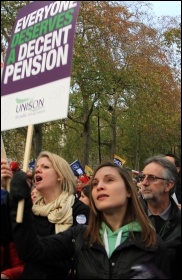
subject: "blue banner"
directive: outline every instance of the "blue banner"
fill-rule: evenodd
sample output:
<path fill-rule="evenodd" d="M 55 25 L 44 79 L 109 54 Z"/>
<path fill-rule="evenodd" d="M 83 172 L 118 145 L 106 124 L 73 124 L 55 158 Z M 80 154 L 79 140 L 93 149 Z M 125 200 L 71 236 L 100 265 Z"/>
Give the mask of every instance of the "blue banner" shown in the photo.
<path fill-rule="evenodd" d="M 30 161 L 28 166 L 30 169 L 34 169 L 35 165 L 35 161 L 34 159 L 31 163 Z"/>
<path fill-rule="evenodd" d="M 75 160 L 74 162 L 70 164 L 70 166 L 75 176 L 79 176 L 85 174 L 85 172 L 80 162 L 78 161 L 80 160 Z"/>

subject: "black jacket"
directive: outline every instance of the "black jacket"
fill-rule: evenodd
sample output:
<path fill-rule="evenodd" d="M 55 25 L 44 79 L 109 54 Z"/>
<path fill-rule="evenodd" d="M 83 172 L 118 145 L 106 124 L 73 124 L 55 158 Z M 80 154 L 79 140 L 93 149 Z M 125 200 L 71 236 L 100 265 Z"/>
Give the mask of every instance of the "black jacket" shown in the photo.
<path fill-rule="evenodd" d="M 12 233 L 11 224 L 8 207 L 7 206 L 9 203 L 9 196 L 8 192 L 4 194 L 4 193 L 1 189 L 1 245 L 5 245 L 13 241 Z"/>
<path fill-rule="evenodd" d="M 155 268 L 159 269 L 156 274 L 162 273 L 169 276 L 169 265 L 167 255 L 163 242 L 159 237 L 157 246 L 150 248 L 143 247 L 140 242 L 140 233 L 136 233 L 135 238 L 130 237 L 122 244 L 115 249 L 110 258 L 108 258 L 104 247 L 98 244 L 92 244 L 91 246 L 85 241 L 83 236 L 85 228 L 83 225 L 78 225 L 70 228 L 64 232 L 54 235 L 48 237 L 38 238 L 33 223 L 31 222 L 32 216 L 31 209 L 25 201 L 25 207 L 24 212 L 23 223 L 17 224 L 15 220 L 16 216 L 14 209 L 16 208 L 14 202 L 12 208 L 12 222 L 14 238 L 19 255 L 24 261 L 36 266 L 43 265 L 45 268 L 47 263 L 56 263 L 62 260 L 71 260 L 76 253 L 75 269 L 76 270 L 78 279 L 132 279 L 135 275 L 134 269 L 131 267 L 140 267 L 144 265 L 148 267 L 152 266 L 151 272 L 155 274 Z M 147 278 L 150 279 L 156 279 L 154 275 Z M 161 277 L 157 277 L 157 279 L 167 279 L 163 276 Z M 62 274 L 58 275 L 61 279 Z M 144 279 L 147 279 L 145 275 Z M 53 277 L 52 279 L 57 279 Z"/>
<path fill-rule="evenodd" d="M 178 201 L 180 205 L 181 203 L 181 169 L 180 172 L 178 174 L 178 180 L 177 181 L 175 193 Z"/>
<path fill-rule="evenodd" d="M 170 258 L 172 277 L 172 279 L 181 279 L 181 211 L 176 204 L 172 198 L 171 199 L 171 210 L 170 214 L 169 219 L 165 221 L 161 228 L 161 229 L 158 233 L 165 243 L 166 249 L 167 247 L 168 254 Z M 141 203 L 146 213 L 148 213 L 147 209 L 147 205 L 146 201 L 141 198 L 140 199 Z M 155 222 L 153 217 L 149 217 L 154 226 L 155 228 Z"/>
<path fill-rule="evenodd" d="M 54 262 L 56 261 L 40 262 L 35 262 L 31 260 L 26 260 L 23 274 L 22 279 L 66 279 L 69 277 L 69 273 L 71 265 L 71 260 L 64 260 Z M 32 204 L 29 197 L 28 204 L 27 202 L 30 213 L 29 219 L 31 220 L 37 236 L 41 240 L 43 237 L 55 234 L 55 224 L 50 223 L 46 217 L 38 216 L 34 215 L 31 210 Z M 88 224 L 89 207 L 80 201 L 75 196 L 75 201 L 73 207 L 73 226 L 77 224 L 79 220 L 83 221 L 86 220 L 86 224 Z M 16 220 L 17 203 L 11 203 L 11 214 Z M 23 239 L 30 243 L 28 239 L 26 239 L 27 234 L 23 235 Z M 22 227 L 20 223 L 17 227 L 18 228 Z M 81 217 L 81 219 L 78 218 Z M 20 257 L 21 259 L 21 254 Z"/>

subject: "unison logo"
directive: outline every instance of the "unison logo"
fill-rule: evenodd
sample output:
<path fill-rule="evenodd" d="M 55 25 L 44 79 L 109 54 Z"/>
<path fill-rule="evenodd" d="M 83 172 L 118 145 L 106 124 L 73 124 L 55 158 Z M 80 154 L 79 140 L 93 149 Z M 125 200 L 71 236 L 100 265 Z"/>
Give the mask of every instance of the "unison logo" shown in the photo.
<path fill-rule="evenodd" d="M 33 99 L 28 98 L 22 99 L 20 99 L 16 98 L 16 102 L 17 104 L 16 109 L 16 113 L 20 113 L 28 111 L 30 111 L 34 112 L 39 110 L 43 108 L 44 104 L 44 99 L 35 100 Z"/>

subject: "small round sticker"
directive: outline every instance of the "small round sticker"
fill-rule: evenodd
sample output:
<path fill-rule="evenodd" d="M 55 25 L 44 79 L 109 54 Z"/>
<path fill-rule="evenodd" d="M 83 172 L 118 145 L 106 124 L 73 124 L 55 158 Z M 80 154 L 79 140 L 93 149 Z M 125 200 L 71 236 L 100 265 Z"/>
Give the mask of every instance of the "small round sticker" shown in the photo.
<path fill-rule="evenodd" d="M 78 224 L 85 224 L 86 222 L 86 216 L 82 214 L 77 216 L 76 215 L 76 220 Z"/>

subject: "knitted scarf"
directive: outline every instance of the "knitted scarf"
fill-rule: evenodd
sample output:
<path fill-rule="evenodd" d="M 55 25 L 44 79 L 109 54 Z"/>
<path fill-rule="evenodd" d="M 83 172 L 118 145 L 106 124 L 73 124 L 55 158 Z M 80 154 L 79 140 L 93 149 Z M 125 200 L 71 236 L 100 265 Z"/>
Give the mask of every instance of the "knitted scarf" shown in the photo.
<path fill-rule="evenodd" d="M 64 192 L 59 195 L 57 199 L 45 205 L 42 197 L 39 198 L 32 207 L 32 210 L 35 215 L 47 217 L 50 223 L 55 223 L 55 233 L 58 233 L 64 231 L 70 227 L 71 227 L 73 223 L 72 208 L 73 205 L 75 200 L 75 196 L 73 195 L 67 195 L 69 194 Z"/>

